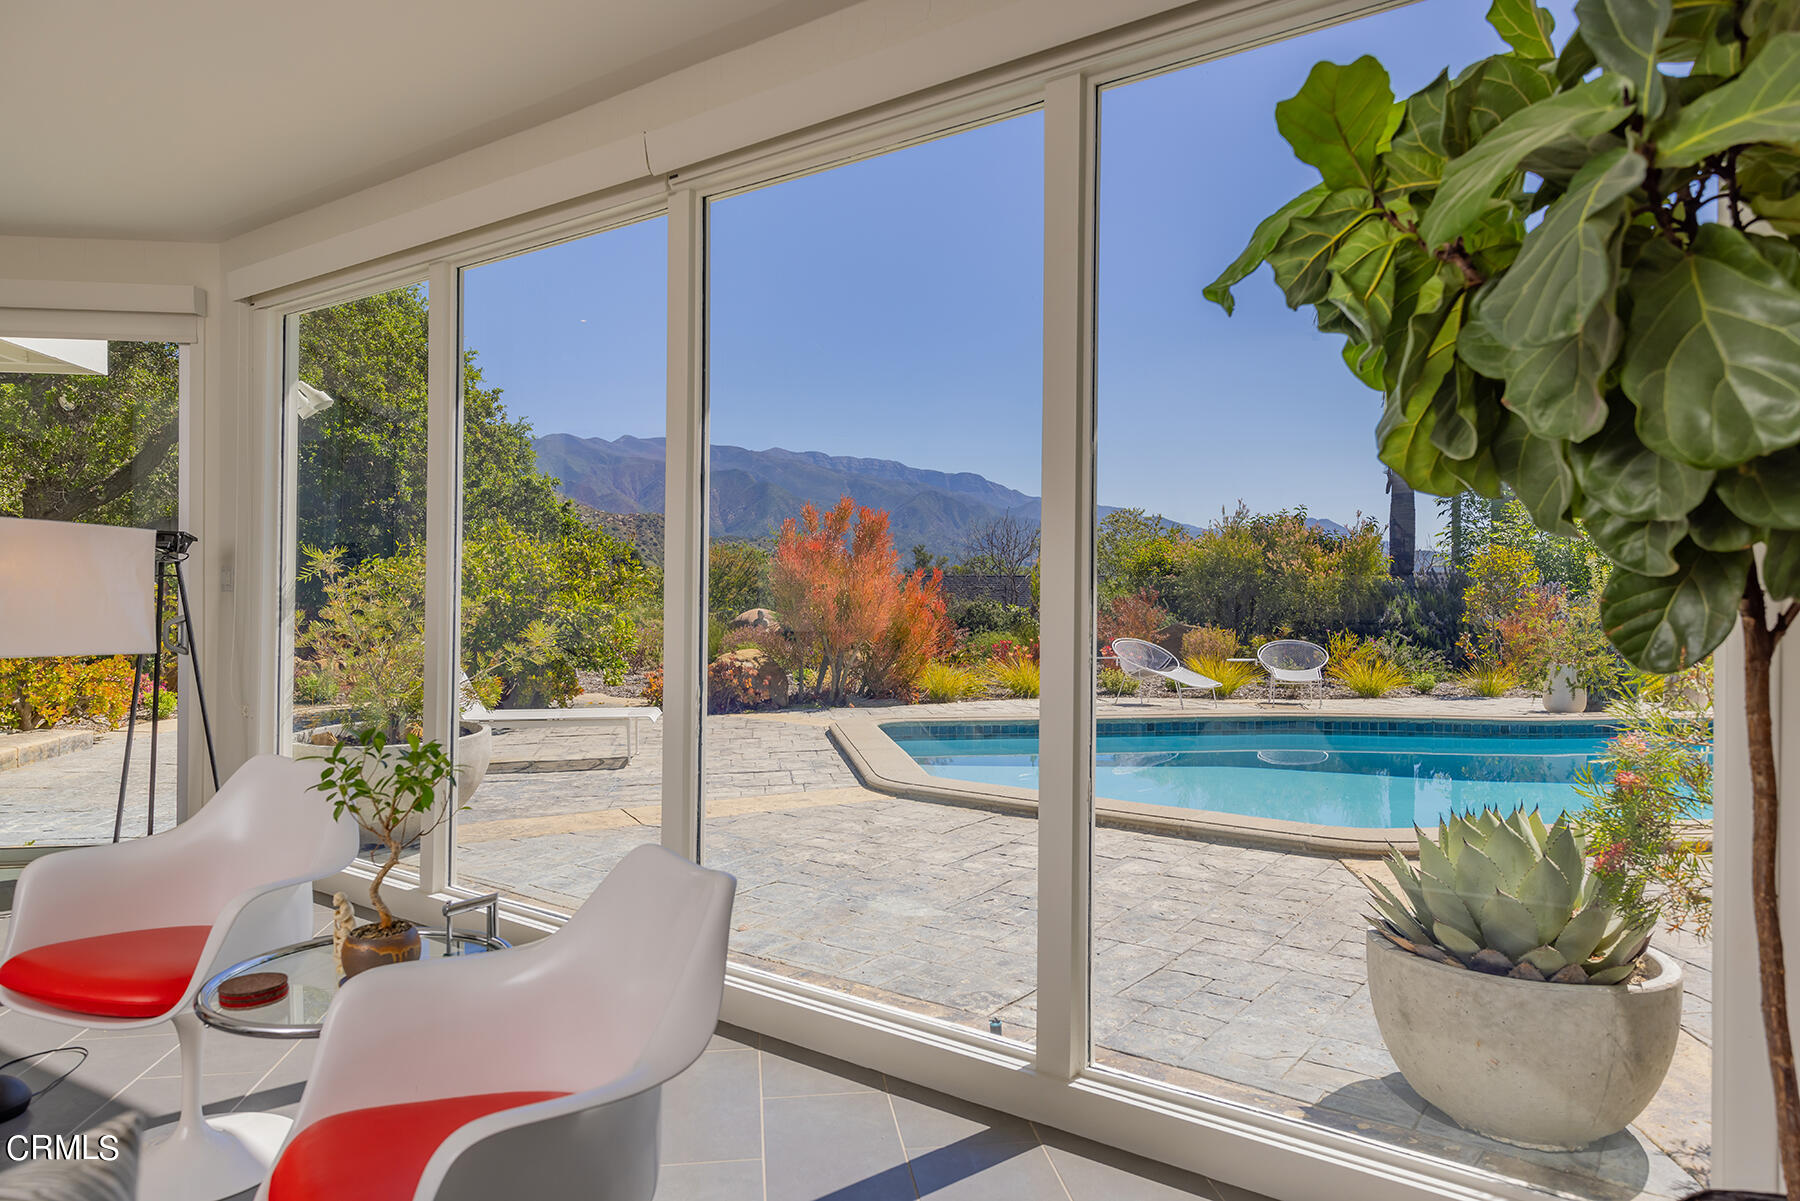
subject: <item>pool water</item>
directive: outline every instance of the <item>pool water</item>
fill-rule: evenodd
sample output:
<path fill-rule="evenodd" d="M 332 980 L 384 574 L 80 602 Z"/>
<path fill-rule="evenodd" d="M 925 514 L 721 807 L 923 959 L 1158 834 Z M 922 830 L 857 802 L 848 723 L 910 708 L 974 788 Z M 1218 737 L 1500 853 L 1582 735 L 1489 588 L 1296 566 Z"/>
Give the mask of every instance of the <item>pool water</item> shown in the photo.
<path fill-rule="evenodd" d="M 1546 821 L 1583 803 L 1574 786 L 1581 769 L 1603 755 L 1614 728 L 1604 721 L 1508 722 L 1234 718 L 1157 722 L 1100 722 L 1098 734 L 1095 795 L 1118 800 L 1302 823 L 1373 829 L 1435 825 L 1442 816 L 1490 807 L 1537 807 Z M 899 722 L 882 729 L 932 777 L 1037 789 L 1037 729 L 1032 722 Z"/>

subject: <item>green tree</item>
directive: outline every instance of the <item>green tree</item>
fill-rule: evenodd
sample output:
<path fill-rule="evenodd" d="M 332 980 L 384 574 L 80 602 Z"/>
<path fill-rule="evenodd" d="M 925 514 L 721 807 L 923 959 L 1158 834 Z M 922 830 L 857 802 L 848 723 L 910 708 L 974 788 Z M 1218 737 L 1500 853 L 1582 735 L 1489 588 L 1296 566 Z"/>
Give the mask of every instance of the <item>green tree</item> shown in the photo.
<path fill-rule="evenodd" d="M 1529 0 L 1494 0 L 1488 17 L 1509 47 L 1396 103 L 1377 60 L 1316 65 L 1300 93 L 1276 106 L 1277 127 L 1321 181 L 1259 224 L 1242 254 L 1205 291 L 1229 311 L 1230 287 L 1266 260 L 1291 307 L 1314 305 L 1320 329 L 1346 335 L 1345 362 L 1386 400 L 1376 433 L 1381 460 L 1418 489 L 1438 495 L 1511 489 L 1539 526 L 1566 535 L 1582 525 L 1614 567 L 1601 598 L 1607 638 L 1638 669 L 1669 674 L 1698 664 L 1736 628 L 1742 630 L 1753 816 L 1752 883 L 1764 1014 L 1788 1197 L 1800 1201 L 1800 1084 L 1795 1071 L 1778 903 L 1778 798 L 1770 703 L 1771 658 L 1800 606 L 1770 612 L 1770 599 L 1800 596 L 1800 4 L 1793 0 L 1577 0 L 1579 27 L 1558 52 L 1550 16 Z"/>
<path fill-rule="evenodd" d="M 709 607 L 714 615 L 728 619 L 753 608 L 766 607 L 772 602 L 769 584 L 770 551 L 755 543 L 731 538 L 713 541 L 709 549 L 708 566 Z"/>
<path fill-rule="evenodd" d="M 21 374 L 0 376 L 0 515 L 173 529 L 176 518 L 178 410 L 179 402 L 178 347 L 172 343 L 110 342 L 107 376 Z"/>
<path fill-rule="evenodd" d="M 427 303 L 422 288 L 408 287 L 309 312 L 300 317 L 299 378 L 332 396 L 332 406 L 300 421 L 297 518 L 299 543 L 304 547 L 340 547 L 350 563 L 393 554 L 404 544 L 424 538 L 427 398 Z M 556 480 L 537 471 L 530 422 L 507 414 L 500 389 L 486 386 L 474 349 L 463 352 L 463 507 L 469 523 L 500 517 L 531 537 L 556 538 L 568 505 L 555 494 Z"/>

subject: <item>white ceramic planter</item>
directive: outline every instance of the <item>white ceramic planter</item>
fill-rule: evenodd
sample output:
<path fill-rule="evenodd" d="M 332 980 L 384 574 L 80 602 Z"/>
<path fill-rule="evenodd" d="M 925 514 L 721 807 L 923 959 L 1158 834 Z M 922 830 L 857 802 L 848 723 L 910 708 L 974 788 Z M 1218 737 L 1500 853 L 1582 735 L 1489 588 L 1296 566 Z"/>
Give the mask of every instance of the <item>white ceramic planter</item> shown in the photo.
<path fill-rule="evenodd" d="M 1561 985 L 1512 979 L 1437 963 L 1395 947 L 1371 930 L 1366 937 L 1370 997 L 1385 1044 L 1410 1086 L 1466 1129 L 1516 1145 L 1547 1150 L 1577 1149 L 1625 1128 L 1653 1098 L 1672 1061 L 1680 1029 L 1684 983 L 1679 962 L 1654 950 L 1647 952 L 1646 978 L 1620 986 Z"/>
<path fill-rule="evenodd" d="M 1568 713 L 1585 712 L 1588 704 L 1588 691 L 1579 684 L 1574 667 L 1556 665 L 1549 668 L 1543 700 L 1544 710 L 1553 713 Z"/>
<path fill-rule="evenodd" d="M 459 807 L 470 802 L 488 770 L 492 752 L 492 735 L 488 726 L 464 721 L 456 743 L 455 756 L 456 802 Z M 402 845 L 415 841 L 433 813 L 410 816 L 396 831 Z M 323 758 L 329 756 L 333 747 L 303 741 L 294 743 L 295 758 Z M 337 727 L 319 727 L 334 731 Z"/>

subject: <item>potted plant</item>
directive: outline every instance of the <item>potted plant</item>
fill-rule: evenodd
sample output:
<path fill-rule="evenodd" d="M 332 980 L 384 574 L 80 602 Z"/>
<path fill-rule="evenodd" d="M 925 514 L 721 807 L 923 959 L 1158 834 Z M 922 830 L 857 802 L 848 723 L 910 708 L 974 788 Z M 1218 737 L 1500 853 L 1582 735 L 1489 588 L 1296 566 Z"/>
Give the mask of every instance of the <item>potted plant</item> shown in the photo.
<path fill-rule="evenodd" d="M 316 790 L 329 799 L 338 818 L 349 812 L 363 831 L 384 846 L 387 856 L 370 882 L 369 898 L 379 920 L 350 930 L 342 950 L 342 964 L 346 978 L 383 963 L 417 960 L 420 956 L 420 937 L 416 926 L 393 915 L 381 896 L 381 885 L 399 861 L 406 846 L 441 823 L 450 811 L 450 805 L 439 805 L 438 791 L 453 775 L 452 763 L 439 743 L 421 741 L 417 734 L 408 736 L 403 746 L 390 753 L 385 735 L 376 730 L 365 747 L 335 744 L 326 757 Z"/>
<path fill-rule="evenodd" d="M 1385 400 L 1375 432 L 1381 460 L 1417 490 L 1437 495 L 1514 493 L 1541 527 L 1568 534 L 1583 526 L 1613 566 L 1600 601 L 1606 637 L 1631 665 L 1649 673 L 1674 673 L 1698 664 L 1735 629 L 1742 631 L 1753 836 L 1750 887 L 1780 1155 L 1789 1201 L 1800 1201 L 1800 1107 L 1779 915 L 1779 803 L 1770 696 L 1772 656 L 1800 607 L 1800 400 L 1800 33 L 1792 0 L 1577 2 L 1580 27 L 1557 48 L 1550 15 L 1528 0 L 1494 0 L 1488 18 L 1511 49 L 1439 78 L 1398 104 L 1376 59 L 1316 66 L 1299 94 L 1277 106 L 1277 127 L 1321 181 L 1261 222 L 1243 253 L 1205 291 L 1229 311 L 1231 287 L 1267 260 L 1290 306 L 1315 305 L 1321 329 L 1346 335 L 1346 365 Z"/>
<path fill-rule="evenodd" d="M 1600 876 L 1590 869 L 1586 843 L 1563 817 L 1547 829 L 1536 811 L 1488 812 L 1442 822 L 1436 839 L 1420 831 L 1417 869 L 1395 850 L 1389 861 L 1399 892 L 1369 878 L 1376 915 L 1367 939 L 1369 996 L 1386 1046 L 1411 1087 L 1464 1127 L 1505 1142 L 1545 1150 L 1576 1149 L 1624 1129 L 1653 1098 L 1672 1060 L 1680 1031 L 1684 979 L 1678 961 L 1648 947 L 1656 921 L 1633 923 L 1608 896 Z"/>

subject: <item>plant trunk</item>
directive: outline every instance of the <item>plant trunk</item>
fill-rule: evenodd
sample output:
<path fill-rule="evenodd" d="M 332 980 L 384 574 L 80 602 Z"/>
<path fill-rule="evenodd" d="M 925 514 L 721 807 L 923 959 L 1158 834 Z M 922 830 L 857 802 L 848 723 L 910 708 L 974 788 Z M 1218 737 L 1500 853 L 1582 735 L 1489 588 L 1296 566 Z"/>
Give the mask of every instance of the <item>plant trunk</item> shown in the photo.
<path fill-rule="evenodd" d="M 378 914 L 378 926 L 384 930 L 392 930 L 397 923 L 383 901 L 380 890 L 382 883 L 400 859 L 402 849 L 390 833 L 385 839 L 389 850 L 389 855 L 372 880 L 370 886 L 370 898 L 372 906 Z"/>
<path fill-rule="evenodd" d="M 1797 1082 L 1788 1009 L 1778 874 L 1779 793 L 1774 752 L 1770 692 L 1772 660 L 1779 634 L 1767 626 L 1760 577 L 1752 572 L 1743 608 L 1745 671 L 1745 702 L 1753 809 L 1752 894 L 1758 949 L 1761 1005 L 1774 1089 L 1779 1150 L 1788 1201 L 1800 1201 L 1800 1086 Z"/>
<path fill-rule="evenodd" d="M 1390 507 L 1388 534 L 1391 573 L 1395 578 L 1410 579 L 1414 576 L 1416 563 L 1416 498 L 1413 488 L 1389 467 L 1387 485 Z"/>

